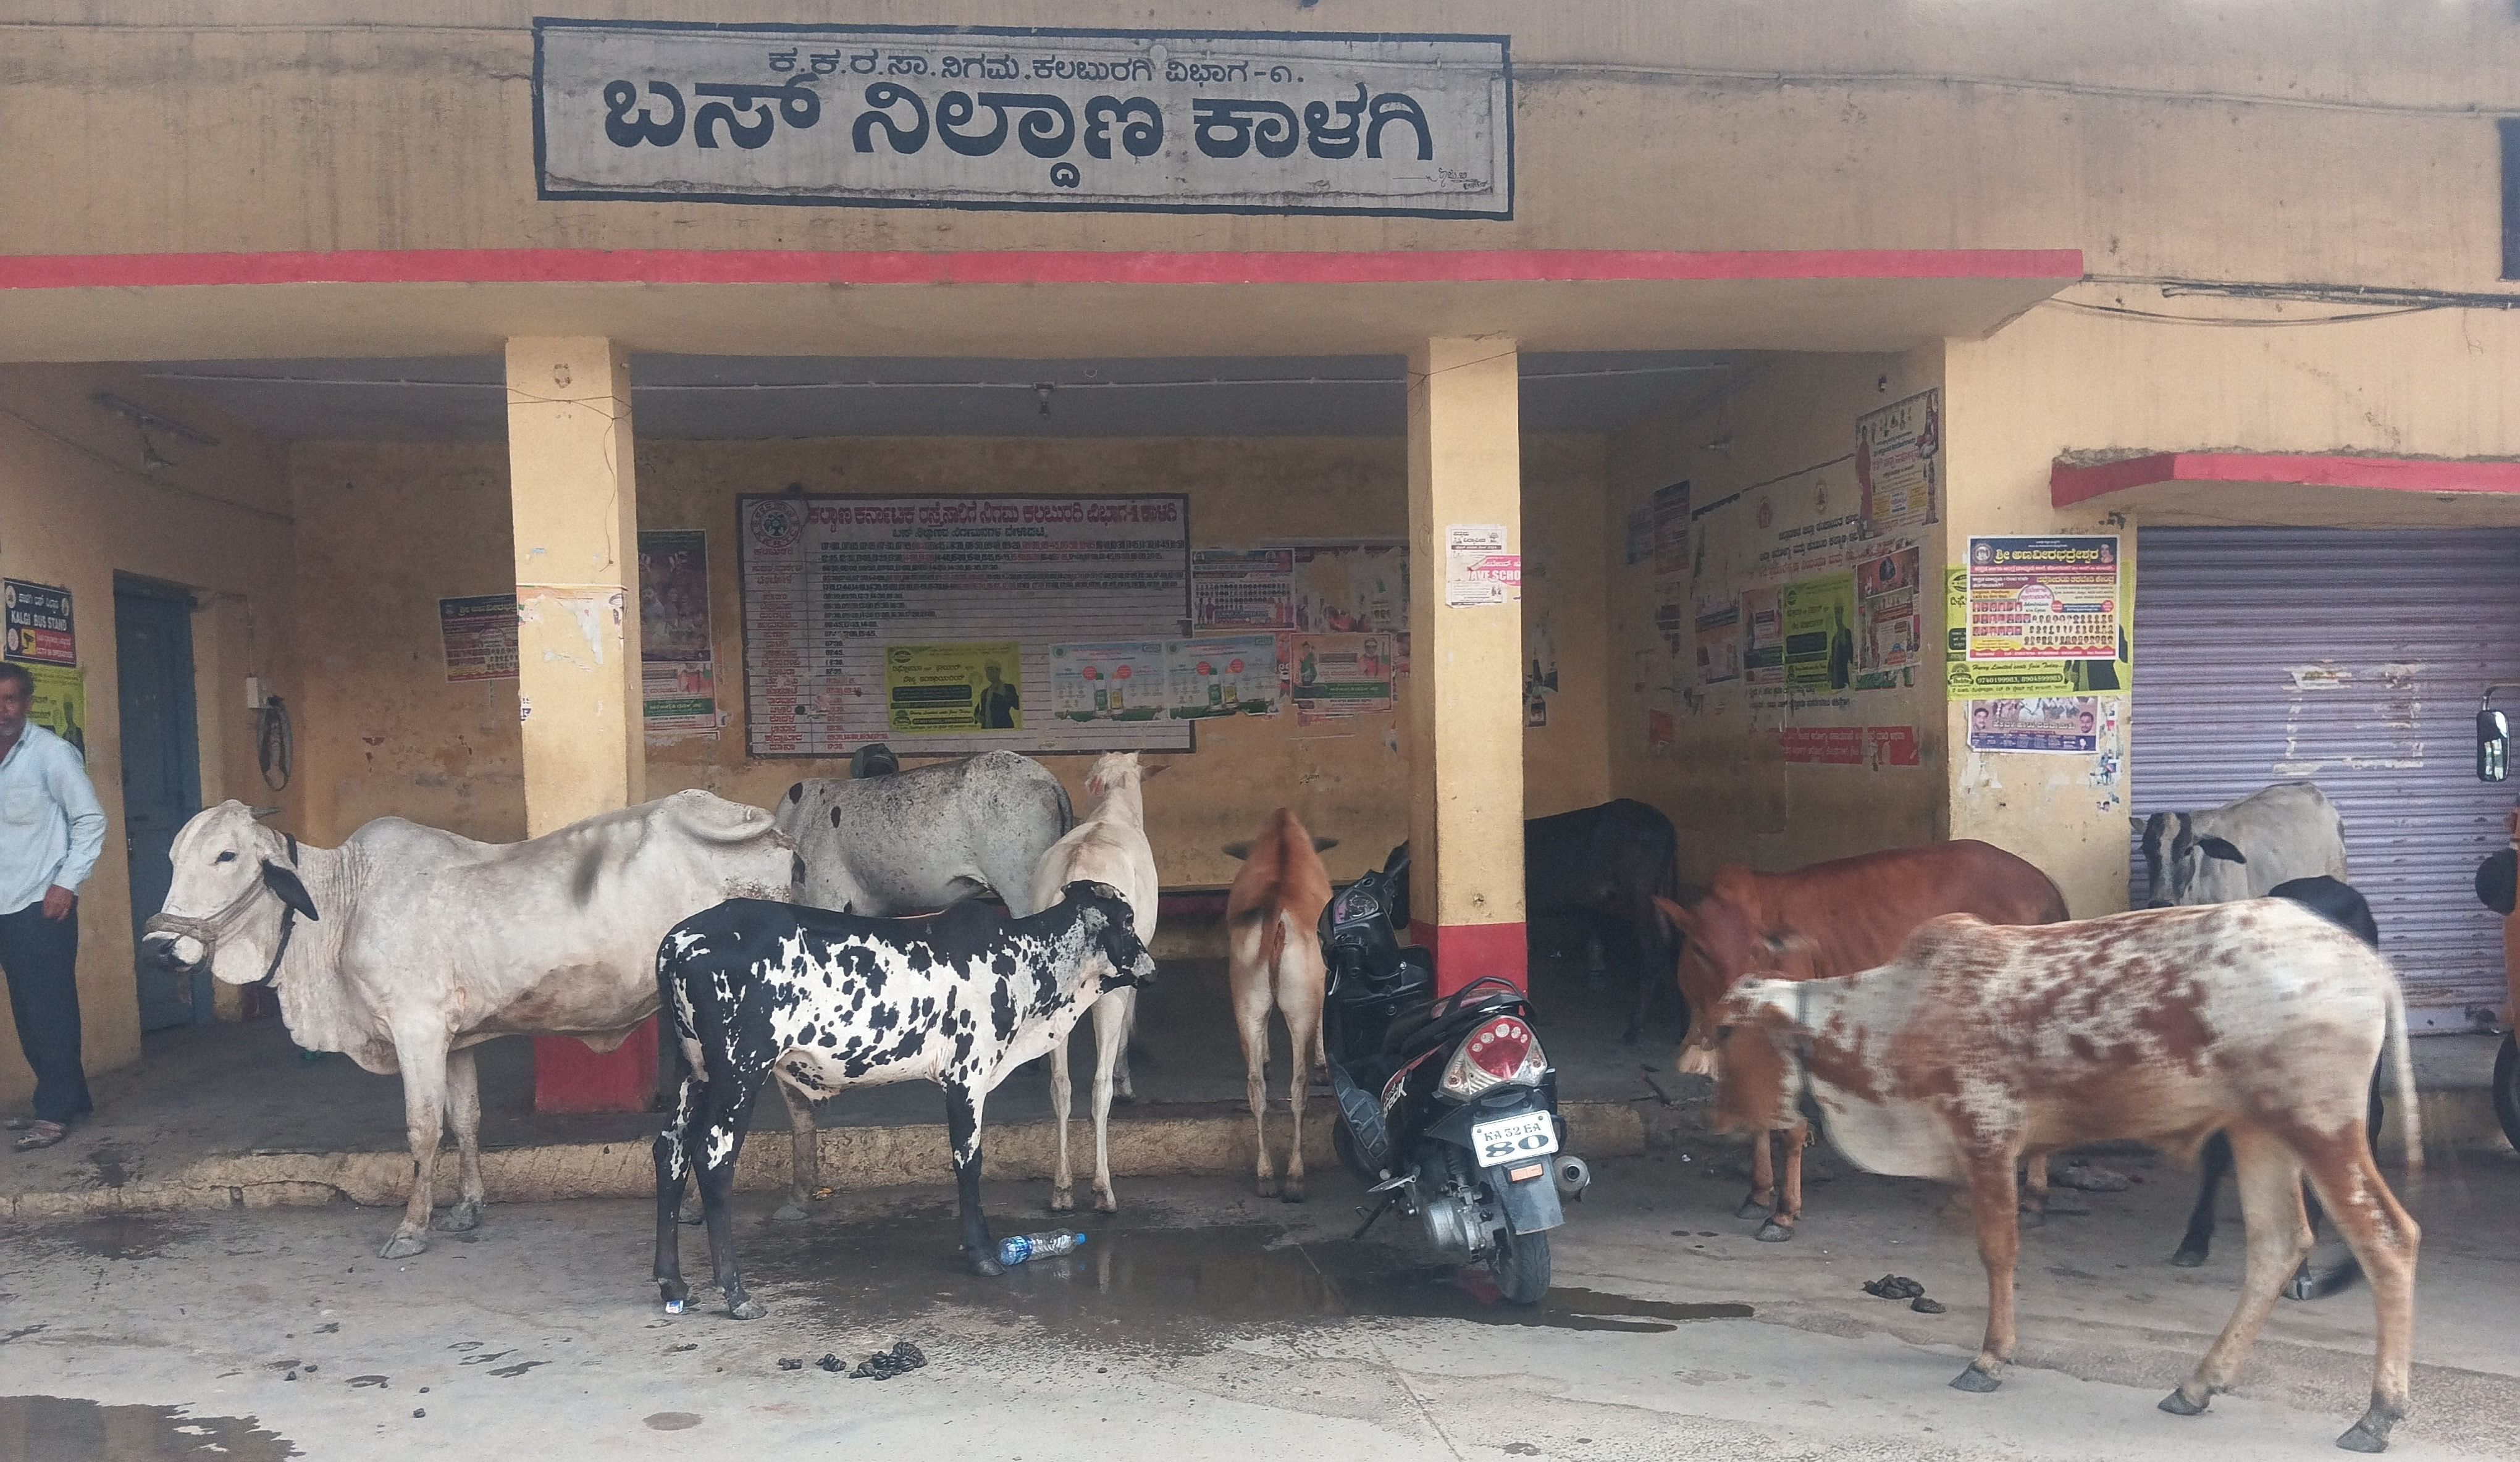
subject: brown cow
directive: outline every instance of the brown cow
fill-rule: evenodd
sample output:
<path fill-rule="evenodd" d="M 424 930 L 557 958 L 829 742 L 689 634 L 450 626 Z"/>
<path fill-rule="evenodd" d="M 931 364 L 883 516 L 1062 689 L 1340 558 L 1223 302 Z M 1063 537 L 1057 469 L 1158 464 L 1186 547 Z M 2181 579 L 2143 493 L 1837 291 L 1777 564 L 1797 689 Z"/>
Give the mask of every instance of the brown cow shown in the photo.
<path fill-rule="evenodd" d="M 1314 840 L 1289 809 L 1277 808 L 1257 844 L 1225 849 L 1244 861 L 1229 892 L 1227 919 L 1231 993 L 1246 1065 L 1247 1095 L 1255 1123 L 1257 1191 L 1293 1203 L 1305 1199 L 1301 1120 L 1311 1071 L 1323 1065 L 1322 1025 L 1326 971 L 1319 936 L 1320 917 L 1330 896 L 1330 884 L 1318 852 L 1336 845 L 1332 840 Z M 1282 1185 L 1275 1177 L 1266 1139 L 1265 1112 L 1269 1016 L 1274 1005 L 1284 1020 L 1290 1039 L 1289 1100 L 1294 1132 Z"/>
<path fill-rule="evenodd" d="M 2192 1416 L 2228 1387 L 2312 1240 L 2300 1189 L 2305 1173 L 2370 1278 L 2378 1319 L 2371 1404 L 2338 1444 L 2377 1452 L 2407 1409 L 2417 1229 L 2379 1176 L 2363 1133 L 2369 1071 L 2386 1043 L 2407 1121 L 2409 1171 L 2421 1164 L 2402 992 L 2387 960 L 2353 935 L 2291 900 L 2268 899 L 2132 913 L 2037 929 L 1997 928 L 1965 916 L 1939 918 L 1919 929 L 1890 964 L 1847 978 L 1747 982 L 1725 1005 L 1723 1019 L 1760 1031 L 1784 1052 L 1786 1099 L 1766 1119 L 1781 1123 L 1806 1078 L 1836 1147 L 1870 1171 L 1966 1184 L 1990 1286 L 1983 1348 L 1952 1384 L 1962 1391 L 1993 1392 L 2014 1350 L 2015 1164 L 2081 1143 L 2134 1139 L 2189 1161 L 2216 1130 L 2228 1131 L 2237 1161 L 2248 1242 L 2241 1298 L 2232 1317 L 2190 1378 L 2160 1405 Z"/>
<path fill-rule="evenodd" d="M 1980 841 L 1959 841 L 1880 851 L 1771 875 L 1730 865 L 1716 872 L 1706 895 L 1688 908 L 1657 899 L 1664 914 L 1686 937 L 1676 976 L 1689 1014 L 1689 1031 L 1679 1062 L 1683 1072 L 1717 1075 L 1726 1086 L 1763 1094 L 1752 1099 L 1764 1111 L 1782 1072 L 1780 1056 L 1762 1038 L 1724 1040 L 1715 1016 L 1724 998 L 1751 972 L 1793 979 L 1844 976 L 1888 962 L 1914 929 L 1939 914 L 1965 913 L 2002 925 L 2048 924 L 2069 918 L 2063 898 L 2048 876 L 2021 858 Z M 1752 1126 L 1753 1185 L 1737 1216 L 1765 1220 L 1756 1237 L 1765 1242 L 1790 1241 L 1802 1211 L 1802 1154 L 1810 1136 L 1808 1123 L 1788 1107 L 1784 1113 L 1784 1181 L 1779 1191 L 1768 1128 Z M 2042 1165 L 2032 1170 L 2033 1206 L 2043 1210 L 2047 1178 Z M 1719 1096 L 1718 1120 L 1738 1119 L 1737 1104 Z"/>

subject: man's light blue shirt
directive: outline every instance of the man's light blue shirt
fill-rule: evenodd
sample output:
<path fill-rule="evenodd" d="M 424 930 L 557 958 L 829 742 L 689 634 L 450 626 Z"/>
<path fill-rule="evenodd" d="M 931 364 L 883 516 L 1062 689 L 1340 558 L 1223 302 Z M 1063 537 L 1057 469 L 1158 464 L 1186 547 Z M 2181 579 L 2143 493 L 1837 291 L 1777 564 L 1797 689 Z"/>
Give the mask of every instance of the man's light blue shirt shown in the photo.
<path fill-rule="evenodd" d="M 75 892 L 89 877 L 104 845 L 107 822 L 77 751 L 53 731 L 29 721 L 0 765 L 0 914 L 16 913 L 41 902 L 50 888 L 59 886 Z"/>

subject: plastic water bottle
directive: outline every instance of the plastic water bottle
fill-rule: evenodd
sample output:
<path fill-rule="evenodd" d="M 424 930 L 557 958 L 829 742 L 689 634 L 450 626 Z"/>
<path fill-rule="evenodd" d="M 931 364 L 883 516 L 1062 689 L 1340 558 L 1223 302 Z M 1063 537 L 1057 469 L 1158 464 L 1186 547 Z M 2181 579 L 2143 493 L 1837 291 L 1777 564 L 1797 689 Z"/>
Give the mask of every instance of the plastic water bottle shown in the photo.
<path fill-rule="evenodd" d="M 1035 1257 L 1054 1257 L 1067 1255 L 1084 1246 L 1089 1236 L 1082 1231 L 1055 1231 L 1008 1238 L 999 1245 L 998 1255 L 1001 1264 L 1008 1267 L 1019 1265 Z"/>

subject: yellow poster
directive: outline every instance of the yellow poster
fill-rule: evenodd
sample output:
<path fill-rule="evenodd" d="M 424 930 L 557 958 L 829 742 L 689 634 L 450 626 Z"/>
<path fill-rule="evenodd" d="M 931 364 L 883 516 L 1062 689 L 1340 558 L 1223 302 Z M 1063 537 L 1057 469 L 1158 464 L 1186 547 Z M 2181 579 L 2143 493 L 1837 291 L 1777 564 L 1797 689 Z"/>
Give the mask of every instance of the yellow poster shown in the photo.
<path fill-rule="evenodd" d="M 2013 698 L 2053 698 L 2123 692 L 2132 690 L 2131 628 L 2134 622 L 2135 573 L 2128 561 L 2122 558 L 2117 659 L 1981 662 L 1967 660 L 1969 611 L 1968 567 L 1955 565 L 1948 570 L 1946 635 L 1947 699 L 1957 701 Z"/>
<path fill-rule="evenodd" d="M 1020 648 L 1016 641 L 889 645 L 883 649 L 888 727 L 892 735 L 968 735 L 976 731 L 1018 731 L 1024 727 Z"/>
<path fill-rule="evenodd" d="M 75 667 L 25 663 L 34 681 L 28 719 L 46 727 L 67 740 L 84 755 L 88 715 L 83 670 Z"/>
<path fill-rule="evenodd" d="M 1788 582 L 1780 588 L 1778 598 L 1783 639 L 1784 679 L 1788 689 L 1799 691 L 1846 690 L 1852 686 L 1856 662 L 1856 581 L 1853 572 L 1840 572 Z"/>

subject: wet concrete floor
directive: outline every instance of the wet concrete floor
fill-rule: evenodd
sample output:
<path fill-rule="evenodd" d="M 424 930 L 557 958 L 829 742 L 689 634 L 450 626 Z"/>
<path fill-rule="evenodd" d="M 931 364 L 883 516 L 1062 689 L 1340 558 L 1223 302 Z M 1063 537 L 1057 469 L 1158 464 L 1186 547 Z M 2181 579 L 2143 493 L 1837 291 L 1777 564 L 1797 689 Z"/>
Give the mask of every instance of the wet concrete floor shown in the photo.
<path fill-rule="evenodd" d="M 301 1454 L 290 1441 L 258 1426 L 253 1417 L 193 1416 L 175 1406 L 114 1405 L 45 1395 L 0 1396 L 0 1462 L 159 1462 L 163 1459 L 219 1459 L 223 1462 L 272 1462 Z"/>
<path fill-rule="evenodd" d="M 1072 1256 L 1031 1261 L 990 1281 L 968 1276 L 960 1259 L 955 1209 L 935 1203 L 861 1219 L 755 1229 L 738 1241 L 748 1281 L 776 1304 L 803 1303 L 835 1321 L 907 1320 L 939 1303 L 978 1308 L 1028 1321 L 1048 1337 L 1163 1351 L 1209 1350 L 1242 1333 L 1336 1322 L 1354 1317 L 1451 1318 L 1494 1325 L 1637 1333 L 1669 1332 L 1689 1321 L 1752 1318 L 1747 1303 L 1675 1303 L 1562 1286 L 1533 1307 L 1506 1303 L 1480 1267 L 1436 1262 L 1396 1223 L 1391 1239 L 1326 1237 L 1281 1224 L 1201 1222 L 1157 1205 L 1079 1220 L 1089 1242 Z"/>

